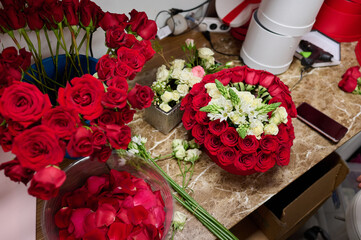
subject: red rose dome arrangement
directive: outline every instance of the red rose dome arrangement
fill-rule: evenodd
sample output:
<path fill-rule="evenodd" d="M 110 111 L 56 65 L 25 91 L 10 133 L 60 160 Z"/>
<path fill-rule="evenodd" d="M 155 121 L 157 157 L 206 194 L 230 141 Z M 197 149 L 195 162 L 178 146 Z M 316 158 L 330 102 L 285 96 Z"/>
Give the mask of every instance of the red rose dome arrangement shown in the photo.
<path fill-rule="evenodd" d="M 10 151 L 17 156 L 11 161 L 2 163 L 0 167 L 11 180 L 26 184 L 30 181 L 29 194 L 42 199 L 47 200 L 57 195 L 60 187 L 66 179 L 66 174 L 58 166 L 63 160 L 66 153 L 75 158 L 87 156 L 105 163 L 113 150 L 126 149 L 131 139 L 131 129 L 127 124 L 131 122 L 136 111 L 150 106 L 154 95 L 150 87 L 137 84 L 130 90 L 127 81 L 133 79 L 143 66 L 155 53 L 149 40 L 155 37 L 157 29 L 155 21 L 149 20 L 145 12 L 130 11 L 130 19 L 124 14 L 104 12 L 94 2 L 87 0 L 72 0 L 70 1 L 3 1 L 0 18 L 1 32 L 12 37 L 19 50 L 14 47 L 9 47 L 3 50 L 0 56 L 0 144 L 5 152 Z M 61 33 L 66 26 L 72 31 L 78 27 L 83 28 L 87 34 L 100 26 L 105 32 L 106 44 L 109 49 L 106 55 L 100 58 L 96 66 L 97 75 L 86 74 L 70 79 L 64 84 L 57 82 L 56 101 L 52 105 L 46 90 L 55 86 L 42 83 L 36 86 L 37 78 L 33 84 L 24 81 L 24 75 L 31 75 L 33 70 L 28 70 L 32 56 L 35 63 L 39 65 L 39 54 L 33 47 L 29 47 L 29 52 L 20 47 L 13 32 L 17 30 L 21 36 L 27 39 L 26 27 L 37 32 L 51 30 L 55 33 Z M 67 56 L 70 62 L 72 56 L 68 51 Z M 57 44 L 65 45 L 59 38 Z M 34 46 L 29 41 L 28 46 Z M 41 65 L 37 68 L 42 69 Z"/>
<path fill-rule="evenodd" d="M 225 170 L 233 174 L 244 175 L 267 171 L 276 164 L 281 166 L 288 165 L 290 158 L 290 149 L 293 143 L 294 131 L 291 118 L 296 117 L 297 113 L 288 88 L 279 78 L 268 72 L 251 69 L 246 66 L 242 66 L 223 70 L 204 77 L 200 83 L 194 85 L 190 92 L 181 102 L 181 107 L 184 111 L 182 121 L 185 128 L 190 131 L 195 140 L 204 147 L 205 151 L 213 161 Z"/>

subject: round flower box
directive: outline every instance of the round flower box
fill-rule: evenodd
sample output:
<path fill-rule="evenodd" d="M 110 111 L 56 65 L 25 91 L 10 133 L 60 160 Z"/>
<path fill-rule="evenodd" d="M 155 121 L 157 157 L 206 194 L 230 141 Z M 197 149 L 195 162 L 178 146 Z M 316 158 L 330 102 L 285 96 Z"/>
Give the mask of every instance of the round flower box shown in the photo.
<path fill-rule="evenodd" d="M 296 117 L 297 113 L 288 88 L 279 78 L 269 72 L 251 69 L 246 66 L 241 66 L 221 71 L 204 77 L 200 83 L 196 84 L 181 102 L 181 108 L 184 112 L 182 120 L 184 126 L 204 149 L 212 160 L 225 170 L 233 174 L 244 175 L 267 171 L 276 164 L 280 166 L 288 165 L 290 158 L 290 149 L 293 143 L 294 131 L 291 118 Z"/>
<path fill-rule="evenodd" d="M 128 155 L 120 157 L 114 152 L 106 164 L 90 160 L 88 156 L 68 166 L 65 170 L 67 177 L 66 182 L 61 186 L 58 196 L 44 202 L 41 219 L 42 231 L 45 239 L 58 239 L 60 233 L 62 236 L 75 234 L 78 236 L 90 233 L 93 237 L 100 233 L 110 236 L 115 233 L 119 233 L 125 229 L 118 230 L 119 226 L 126 228 L 127 234 L 139 235 L 147 234 L 150 226 L 157 233 L 158 239 L 166 239 L 170 228 L 173 214 L 173 200 L 170 188 L 167 182 L 152 165 L 137 157 Z M 122 187 L 114 187 L 115 183 L 122 184 Z M 99 227 L 88 231 L 95 224 Z M 86 215 L 84 209 L 88 209 Z"/>

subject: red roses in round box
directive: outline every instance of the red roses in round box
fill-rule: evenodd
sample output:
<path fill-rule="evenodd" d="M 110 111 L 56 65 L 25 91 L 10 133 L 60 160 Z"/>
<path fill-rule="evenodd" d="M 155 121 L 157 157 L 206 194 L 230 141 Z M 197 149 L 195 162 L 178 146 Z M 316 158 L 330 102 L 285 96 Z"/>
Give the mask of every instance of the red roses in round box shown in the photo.
<path fill-rule="evenodd" d="M 253 69 L 243 66 L 223 70 L 217 73 L 205 76 L 202 81 L 194 86 L 186 97 L 182 100 L 181 107 L 184 111 L 182 120 L 185 128 L 189 130 L 198 143 L 204 146 L 205 152 L 221 167 L 232 174 L 246 175 L 258 172 L 265 172 L 276 164 L 281 166 L 288 165 L 290 158 L 290 150 L 295 136 L 291 118 L 297 117 L 296 109 L 287 86 L 277 77 L 270 73 Z"/>

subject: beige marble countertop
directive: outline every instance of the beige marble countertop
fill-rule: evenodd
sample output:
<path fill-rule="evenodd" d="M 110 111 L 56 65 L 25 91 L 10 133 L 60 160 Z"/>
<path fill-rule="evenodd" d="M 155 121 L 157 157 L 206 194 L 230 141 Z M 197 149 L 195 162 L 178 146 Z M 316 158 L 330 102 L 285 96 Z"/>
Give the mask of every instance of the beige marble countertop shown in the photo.
<path fill-rule="evenodd" d="M 291 94 L 296 105 L 306 101 L 345 126 L 349 129 L 346 135 L 338 144 L 334 144 L 327 140 L 297 119 L 293 119 L 296 137 L 291 152 L 291 159 L 288 166 L 280 167 L 276 166 L 266 173 L 258 173 L 248 176 L 238 176 L 227 173 L 210 160 L 204 152 L 195 166 L 194 175 L 189 185 L 192 190 L 191 195 L 208 211 L 218 220 L 229 229 L 305 172 L 356 134 L 361 131 L 361 95 L 355 95 L 341 91 L 337 85 L 346 69 L 352 66 L 358 65 L 354 52 L 355 43 L 341 43 L 341 64 L 337 66 L 312 69 L 305 75 L 300 83 L 293 89 Z M 147 147 L 154 156 L 167 154 L 171 152 L 171 143 L 174 138 L 187 138 L 187 133 L 181 123 L 167 135 L 162 134 L 143 120 L 144 111 L 139 111 L 131 124 L 132 134 L 140 134 L 148 138 Z M 179 210 L 187 214 L 188 219 L 183 231 L 176 233 L 175 239 L 211 239 L 215 238 L 195 217 L 184 209 L 179 204 L 175 202 L 175 210 Z M 168 51 L 166 57 L 182 57 L 182 52 L 178 46 L 187 38 L 194 38 L 198 47 L 209 45 L 200 33 L 194 32 L 176 37 L 170 37 L 160 42 L 165 48 L 171 46 L 173 51 Z M 234 39 L 229 34 L 219 34 L 211 33 L 215 48 L 224 52 L 238 54 L 242 43 Z M 299 60 L 294 59 L 289 69 L 278 77 L 291 88 L 299 80 L 301 66 Z M 159 57 L 154 57 L 145 68 L 142 75 L 136 78 L 134 83 L 138 81 L 150 85 L 154 78 L 156 68 L 162 63 Z M 173 178 L 180 184 L 179 169 L 174 159 L 167 159 L 158 164 Z M 236 58 L 216 54 L 216 59 L 223 63 Z"/>

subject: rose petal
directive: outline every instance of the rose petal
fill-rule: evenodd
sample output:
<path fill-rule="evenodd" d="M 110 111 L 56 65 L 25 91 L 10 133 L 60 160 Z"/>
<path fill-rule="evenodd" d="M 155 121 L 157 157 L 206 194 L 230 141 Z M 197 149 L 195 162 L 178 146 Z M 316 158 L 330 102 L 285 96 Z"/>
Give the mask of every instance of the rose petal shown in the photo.
<path fill-rule="evenodd" d="M 165 206 L 165 204 L 162 196 L 160 190 L 158 190 L 154 192 L 155 195 L 157 199 L 157 203 L 156 206 L 166 207 Z"/>
<path fill-rule="evenodd" d="M 133 208 L 127 210 L 128 217 L 132 224 L 136 225 L 140 224 L 143 220 L 147 218 L 148 214 L 148 212 L 144 207 L 140 205 L 141 206 L 136 206 Z"/>
<path fill-rule="evenodd" d="M 70 222 L 71 222 L 69 225 L 68 230 L 71 234 L 72 232 L 76 238 L 81 238 L 84 234 L 85 232 L 84 227 L 84 223 L 86 216 L 90 214 L 91 212 L 92 211 L 88 208 L 81 208 L 77 209 L 74 209 L 70 218 Z"/>
<path fill-rule="evenodd" d="M 84 208 L 86 205 L 86 201 L 88 197 L 88 193 L 83 189 L 78 189 L 74 191 L 73 192 L 73 193 L 69 195 L 66 199 L 68 206 L 74 209 L 79 208 Z"/>
<path fill-rule="evenodd" d="M 64 207 L 60 209 L 59 209 L 57 213 L 56 213 L 54 218 L 56 226 L 59 228 L 67 228 L 69 225 L 70 221 L 70 217 L 72 213 L 72 209 L 68 207 Z"/>
<path fill-rule="evenodd" d="M 84 235 L 82 239 L 85 240 L 104 240 L 108 239 L 106 237 L 106 232 L 103 230 L 101 230 L 96 228 L 92 230 L 93 231 L 88 232 L 85 234 Z"/>
<path fill-rule="evenodd" d="M 143 228 L 140 229 L 131 233 L 128 237 L 128 239 L 144 240 L 148 240 L 151 239 L 148 234 L 148 233 L 144 226 Z"/>
<path fill-rule="evenodd" d="M 95 220 L 95 212 L 92 212 L 85 217 L 84 225 L 84 229 L 85 233 L 89 232 L 97 228 Z"/>
<path fill-rule="evenodd" d="M 138 189 L 143 189 L 150 190 L 150 187 L 143 179 L 139 178 L 133 178 L 132 181 L 137 189 L 140 190 Z"/>
<path fill-rule="evenodd" d="M 120 222 L 114 222 L 114 223 L 110 225 L 109 229 L 107 234 L 109 238 L 109 240 L 125 240 L 130 233 L 133 227 L 131 224 L 127 224 Z"/>
<path fill-rule="evenodd" d="M 122 208 L 127 208 L 125 209 L 133 208 L 134 206 L 134 202 L 133 197 L 129 196 L 125 198 L 122 204 Z"/>
<path fill-rule="evenodd" d="M 107 177 L 103 176 L 92 176 L 87 179 L 87 188 L 90 194 L 95 195 L 99 194 L 100 191 L 105 187 L 106 187 L 109 182 Z"/>
<path fill-rule="evenodd" d="M 149 190 L 142 190 L 144 189 L 140 190 L 135 194 L 133 198 L 134 200 L 134 206 L 136 206 L 140 205 L 147 209 L 149 209 L 157 205 L 157 200 L 153 192 Z"/>
<path fill-rule="evenodd" d="M 68 230 L 59 230 L 59 240 L 76 240 L 76 238 L 71 234 L 69 234 Z"/>
<path fill-rule="evenodd" d="M 114 194 L 125 193 L 130 195 L 134 195 L 137 191 L 137 189 L 131 180 L 132 179 L 124 179 L 124 180 L 120 182 L 116 188 L 114 188 L 113 192 Z"/>
<path fill-rule="evenodd" d="M 126 224 L 130 224 L 131 223 L 128 217 L 127 209 L 123 208 L 121 208 L 118 212 L 116 216 L 120 219 L 119 220 Z"/>
<path fill-rule="evenodd" d="M 122 204 L 124 202 L 118 199 L 113 197 L 114 198 L 110 197 L 101 197 L 103 198 L 98 198 L 98 203 L 99 205 L 106 204 L 111 204 L 115 210 L 117 212 Z"/>
<path fill-rule="evenodd" d="M 95 222 L 97 227 L 109 226 L 111 224 L 115 221 L 115 216 L 116 212 L 113 206 L 110 204 L 105 203 L 105 204 L 100 205 L 98 209 L 95 213 Z"/>

